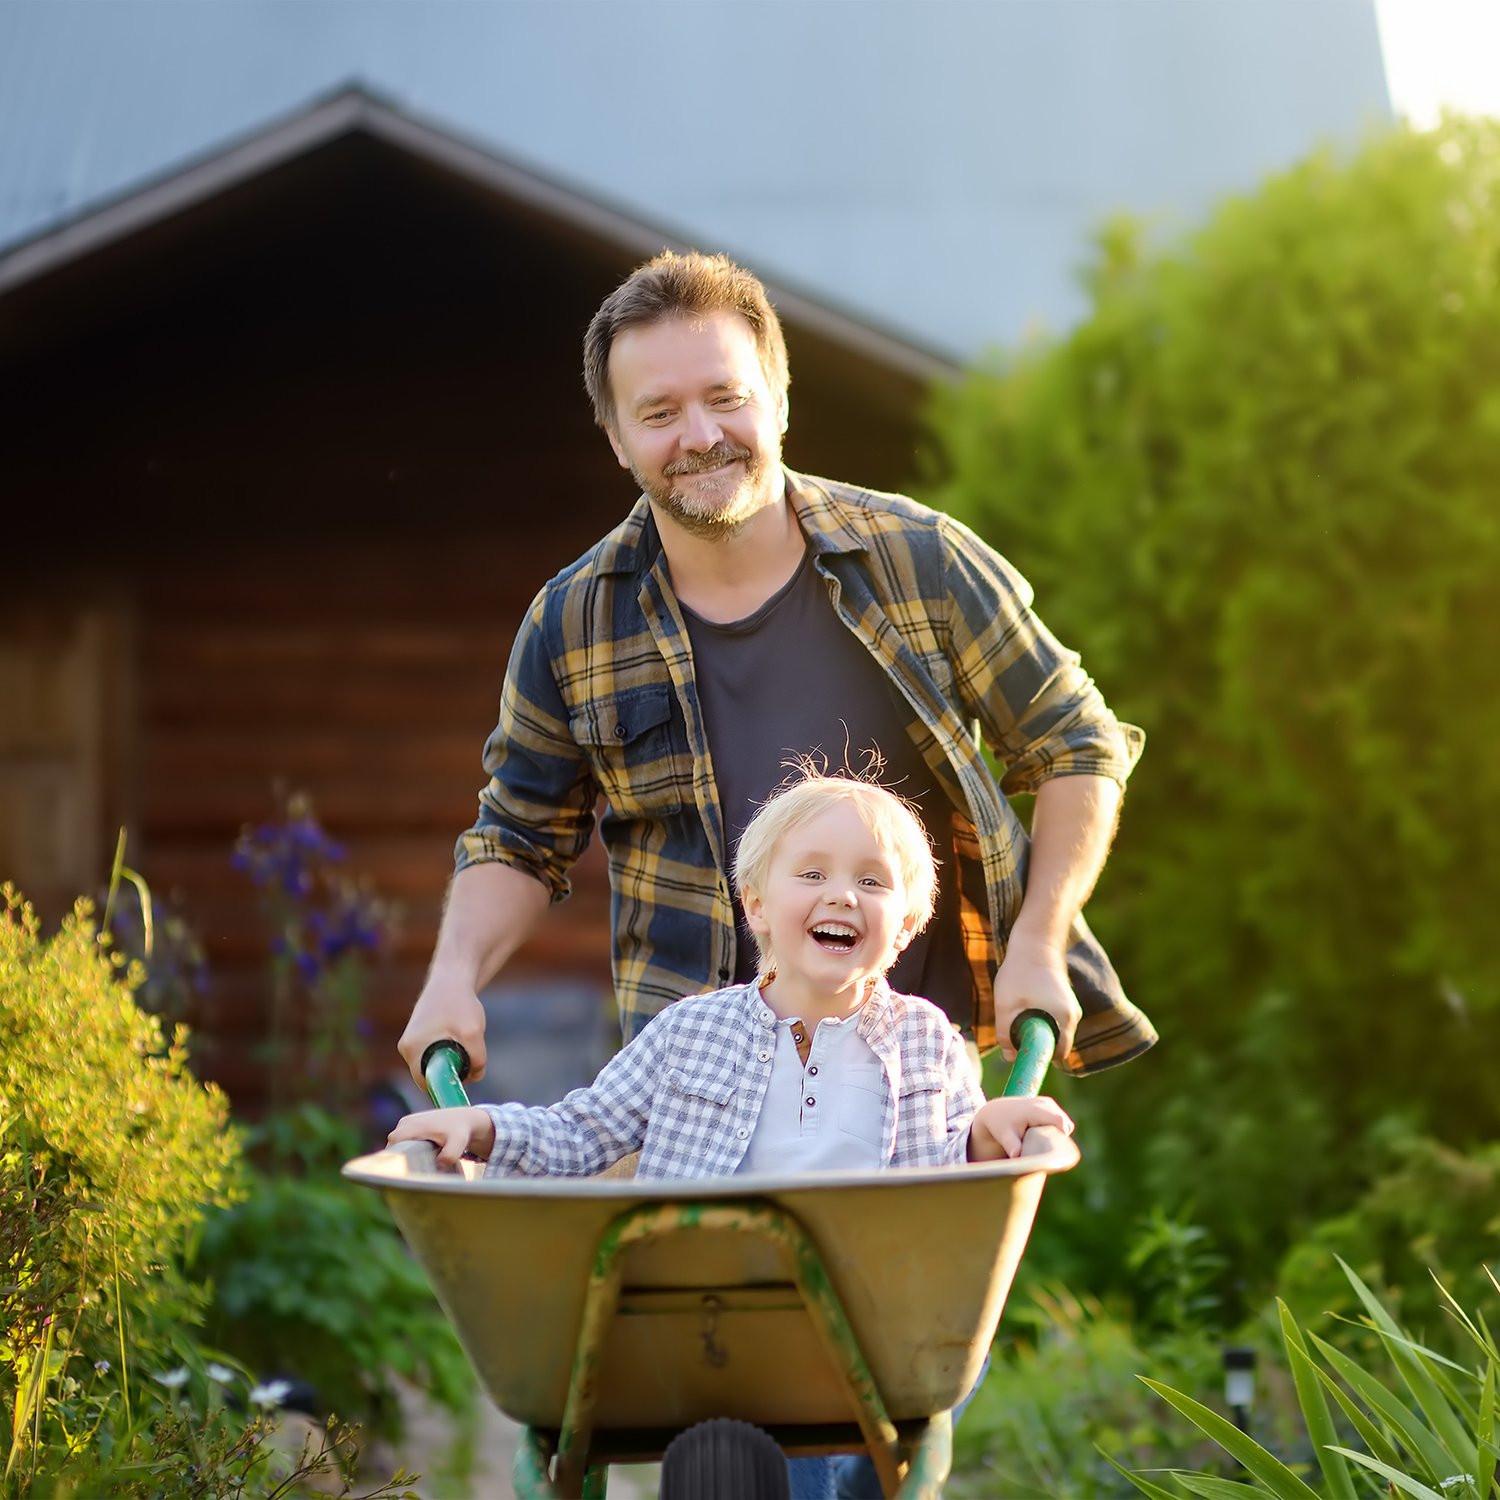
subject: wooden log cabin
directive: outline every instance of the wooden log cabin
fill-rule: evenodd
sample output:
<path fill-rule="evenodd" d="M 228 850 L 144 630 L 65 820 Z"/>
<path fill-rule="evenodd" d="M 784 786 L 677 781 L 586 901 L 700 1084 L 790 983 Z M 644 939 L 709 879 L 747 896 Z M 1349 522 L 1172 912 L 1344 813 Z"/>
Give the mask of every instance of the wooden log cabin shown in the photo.
<path fill-rule="evenodd" d="M 206 945 L 213 983 L 197 1017 L 199 1066 L 253 1112 L 267 1085 L 256 1045 L 267 1025 L 266 934 L 248 884 L 228 863 L 239 830 L 274 814 L 274 784 L 306 790 L 355 870 L 405 909 L 400 939 L 378 970 L 369 1069 L 386 1068 L 429 956 L 456 834 L 470 823 L 512 630 L 537 587 L 616 522 L 634 496 L 592 423 L 579 375 L 581 334 L 599 300 L 630 267 L 675 238 L 357 90 L 346 90 L 0 256 L 0 406 L 6 421 L 3 540 L 0 544 L 0 868 L 54 921 L 76 895 L 102 889 L 117 828 L 128 829 L 131 860 L 159 893 L 175 893 Z M 924 384 L 947 371 L 939 359 L 767 279 L 786 323 L 794 377 L 790 464 L 896 489 L 913 476 Z M 608 988 L 608 890 L 598 842 L 580 863 L 574 899 L 555 909 L 507 972 L 512 984 L 570 977 Z"/>

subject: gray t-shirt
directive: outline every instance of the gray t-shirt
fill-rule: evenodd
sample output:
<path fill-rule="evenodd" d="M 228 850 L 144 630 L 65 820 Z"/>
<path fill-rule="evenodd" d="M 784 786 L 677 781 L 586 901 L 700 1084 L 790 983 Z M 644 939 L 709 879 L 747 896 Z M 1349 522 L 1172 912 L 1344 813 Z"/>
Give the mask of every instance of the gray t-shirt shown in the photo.
<path fill-rule="evenodd" d="M 958 912 L 950 806 L 906 729 L 911 710 L 868 651 L 838 618 L 809 551 L 790 581 L 749 617 L 725 624 L 709 622 L 682 607 L 731 856 L 754 811 L 789 774 L 788 759 L 808 752 L 827 758 L 830 770 L 860 769 L 866 749 L 876 747 L 885 761 L 880 780 L 917 805 L 939 861 L 937 902 L 933 920 L 902 954 L 888 977 L 892 989 L 928 998 L 968 1031 L 973 1023 L 973 976 L 964 954 Z M 755 974 L 755 946 L 736 900 L 738 939 L 734 983 L 748 982 Z"/>

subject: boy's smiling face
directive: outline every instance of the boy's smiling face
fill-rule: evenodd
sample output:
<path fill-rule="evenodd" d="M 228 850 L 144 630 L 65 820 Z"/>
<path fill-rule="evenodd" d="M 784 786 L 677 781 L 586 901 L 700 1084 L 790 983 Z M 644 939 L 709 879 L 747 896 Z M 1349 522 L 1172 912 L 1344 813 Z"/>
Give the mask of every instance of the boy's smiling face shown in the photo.
<path fill-rule="evenodd" d="M 861 990 L 865 980 L 883 975 L 910 937 L 914 922 L 900 868 L 849 800 L 838 800 L 783 835 L 770 860 L 763 891 L 745 890 L 744 907 L 748 924 L 775 961 L 778 981 L 808 997 L 828 997 Z"/>

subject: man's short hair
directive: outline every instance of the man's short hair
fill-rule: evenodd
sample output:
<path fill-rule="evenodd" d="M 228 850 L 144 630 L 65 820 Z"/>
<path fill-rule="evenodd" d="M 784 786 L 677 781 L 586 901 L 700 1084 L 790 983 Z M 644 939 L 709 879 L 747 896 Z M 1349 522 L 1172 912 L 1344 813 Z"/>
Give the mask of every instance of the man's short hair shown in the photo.
<path fill-rule="evenodd" d="M 589 324 L 584 341 L 584 379 L 598 425 L 614 431 L 616 414 L 607 365 L 614 339 L 626 329 L 674 317 L 699 317 L 722 311 L 738 313 L 750 325 L 767 384 L 777 399 L 784 399 L 790 379 L 784 338 L 780 322 L 760 280 L 725 256 L 664 251 L 635 269 L 602 303 Z"/>

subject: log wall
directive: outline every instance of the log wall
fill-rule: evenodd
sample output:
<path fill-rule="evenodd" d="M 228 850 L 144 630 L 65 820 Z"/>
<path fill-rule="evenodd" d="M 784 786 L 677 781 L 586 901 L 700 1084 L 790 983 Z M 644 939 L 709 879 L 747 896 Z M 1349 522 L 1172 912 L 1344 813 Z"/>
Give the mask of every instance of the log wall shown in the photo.
<path fill-rule="evenodd" d="M 634 494 L 592 423 L 578 375 L 583 328 L 634 257 L 355 135 L 328 145 L 0 298 L 0 404 L 7 414 L 6 531 L 0 546 L 0 857 L 55 917 L 72 892 L 102 887 L 116 827 L 130 828 L 132 862 L 203 931 L 214 985 L 199 1018 L 201 1061 L 247 1109 L 260 1103 L 266 1077 L 255 1053 L 267 1026 L 266 939 L 249 885 L 228 863 L 240 827 L 272 816 L 275 783 L 306 792 L 357 872 L 405 908 L 404 930 L 372 997 L 373 1067 L 385 1065 L 429 956 L 455 835 L 470 824 L 514 625 L 538 587 L 618 521 Z M 919 393 L 907 378 L 789 326 L 794 377 L 791 464 L 894 489 L 913 471 Z M 575 899 L 555 909 L 508 972 L 607 981 L 607 888 L 598 845 L 581 861 Z M 38 800 L 46 789 L 69 804 L 61 823 Z"/>

